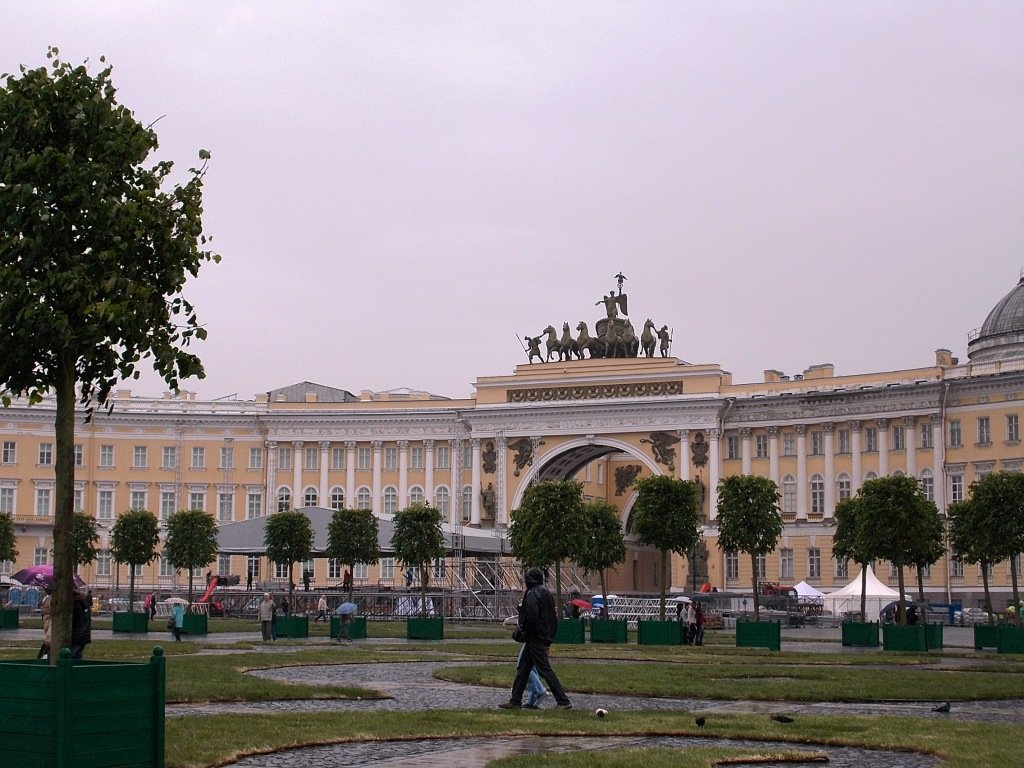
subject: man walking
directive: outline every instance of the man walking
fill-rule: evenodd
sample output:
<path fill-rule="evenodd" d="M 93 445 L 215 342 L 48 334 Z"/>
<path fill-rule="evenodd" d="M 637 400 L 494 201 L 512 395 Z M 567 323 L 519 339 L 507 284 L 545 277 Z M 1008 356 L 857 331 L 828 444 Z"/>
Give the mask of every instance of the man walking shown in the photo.
<path fill-rule="evenodd" d="M 557 627 L 557 613 L 553 597 L 543 585 L 543 573 L 537 568 L 530 568 L 525 575 L 526 590 L 522 603 L 519 621 L 523 631 L 524 643 L 509 701 L 498 705 L 504 709 L 521 709 L 522 697 L 532 670 L 536 669 L 537 673 L 547 682 L 559 709 L 571 709 L 572 705 L 549 662 L 548 649 L 554 638 Z"/>

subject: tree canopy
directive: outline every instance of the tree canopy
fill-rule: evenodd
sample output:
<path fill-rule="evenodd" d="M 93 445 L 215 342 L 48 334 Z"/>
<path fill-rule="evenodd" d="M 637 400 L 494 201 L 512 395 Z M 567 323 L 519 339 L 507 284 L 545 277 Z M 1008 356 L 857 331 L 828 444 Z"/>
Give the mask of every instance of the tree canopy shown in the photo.
<path fill-rule="evenodd" d="M 1024 474 L 1017 472 L 997 471 L 973 482 L 970 489 L 972 506 L 988 528 L 989 533 L 988 544 L 993 563 L 1005 560 L 1009 561 L 1014 606 L 1021 606 L 1017 557 L 1024 551 Z"/>
<path fill-rule="evenodd" d="M 445 556 L 445 545 L 442 524 L 443 517 L 440 510 L 423 503 L 414 503 L 395 513 L 392 546 L 398 559 L 408 566 L 415 566 L 420 572 L 421 600 L 420 609 L 424 616 L 427 612 L 426 597 L 431 561 Z"/>
<path fill-rule="evenodd" d="M 175 570 L 186 569 L 188 574 L 188 601 L 193 602 L 194 569 L 205 567 L 216 559 L 218 547 L 217 536 L 217 526 L 212 515 L 202 510 L 193 509 L 178 511 L 169 516 L 166 522 L 166 532 L 163 550 L 163 555 Z"/>
<path fill-rule="evenodd" d="M 379 542 L 379 527 L 377 519 L 370 510 L 340 509 L 334 512 L 328 527 L 328 539 L 326 553 L 329 557 L 348 567 L 350 574 L 358 562 L 372 565 L 378 562 L 380 553 Z M 352 598 L 354 586 L 351 580 L 348 585 L 350 602 Z"/>
<path fill-rule="evenodd" d="M 159 526 L 156 516 L 144 509 L 130 509 L 119 515 L 111 529 L 110 540 L 111 555 L 115 561 L 129 566 L 129 612 L 133 612 L 134 604 L 135 572 L 137 566 L 145 565 L 155 558 L 159 541 Z"/>
<path fill-rule="evenodd" d="M 838 560 L 852 560 L 861 565 L 861 622 L 866 621 L 866 594 L 867 568 L 872 559 L 864 540 L 864 536 L 861 526 L 862 519 L 859 496 L 840 501 L 836 506 L 834 516 L 836 527 L 832 542 L 833 556 Z"/>
<path fill-rule="evenodd" d="M 719 547 L 725 551 L 733 553 L 744 552 L 751 556 L 754 615 L 755 621 L 759 620 L 759 594 L 757 558 L 773 551 L 783 530 L 783 522 L 780 510 L 780 495 L 777 485 L 771 479 L 752 475 L 734 475 L 720 479 L 718 486 L 717 523 L 719 528 Z"/>
<path fill-rule="evenodd" d="M 74 559 L 75 565 L 87 565 L 95 561 L 98 555 L 98 549 L 99 537 L 96 520 L 93 516 L 83 512 L 75 512 L 73 522 Z"/>
<path fill-rule="evenodd" d="M 627 555 L 623 530 L 620 523 L 618 509 L 605 501 L 595 500 L 584 504 L 582 510 L 584 536 L 581 547 L 575 555 L 576 562 L 586 570 L 598 572 L 602 596 L 607 596 L 606 570 L 624 562 Z"/>
<path fill-rule="evenodd" d="M 660 555 L 660 576 L 659 580 L 660 618 L 666 620 L 666 591 L 670 577 L 670 561 L 672 552 L 686 556 L 700 540 L 699 491 L 695 483 L 662 475 L 654 475 L 638 479 L 635 484 L 637 495 L 632 514 L 633 528 L 640 542 L 658 548 Z"/>
<path fill-rule="evenodd" d="M 10 515 L 4 513 L 0 513 L 0 561 L 14 561 L 17 557 L 16 540 L 13 521 Z"/>
<path fill-rule="evenodd" d="M 953 551 L 949 555 L 969 564 L 979 564 L 982 577 L 985 609 L 991 624 L 993 620 L 993 607 L 989 579 L 989 567 L 998 555 L 1001 545 L 993 536 L 994 530 L 983 516 L 981 508 L 968 499 L 951 503 L 946 510 L 949 521 L 948 540 Z"/>
<path fill-rule="evenodd" d="M 294 605 L 294 594 L 293 567 L 295 563 L 305 561 L 311 557 L 314 540 L 312 524 L 308 517 L 300 511 L 293 510 L 276 513 L 267 517 L 264 530 L 264 540 L 266 555 L 270 562 L 287 565 L 289 605 Z"/>
<path fill-rule="evenodd" d="M 190 169 L 183 184 L 170 186 L 171 161 L 144 164 L 158 145 L 156 133 L 118 102 L 109 67 L 101 57 L 102 70 L 95 74 L 60 60 L 56 49 L 48 50 L 49 65 L 1 77 L 0 100 L 0 333 L 6 341 L 0 361 L 0 401 L 7 405 L 17 395 L 35 402 L 51 390 L 55 397 L 55 510 L 53 534 L 54 586 L 51 602 L 52 644 L 58 648 L 70 645 L 74 554 L 73 527 L 75 400 L 80 399 L 88 415 L 95 406 L 103 406 L 117 382 L 138 376 L 138 364 L 147 359 L 173 390 L 182 378 L 204 376 L 200 360 L 184 348 L 206 334 L 182 292 L 187 276 L 195 276 L 203 263 L 220 259 L 205 248 L 202 224 L 202 182 L 209 153 L 200 149 L 201 167 Z"/>

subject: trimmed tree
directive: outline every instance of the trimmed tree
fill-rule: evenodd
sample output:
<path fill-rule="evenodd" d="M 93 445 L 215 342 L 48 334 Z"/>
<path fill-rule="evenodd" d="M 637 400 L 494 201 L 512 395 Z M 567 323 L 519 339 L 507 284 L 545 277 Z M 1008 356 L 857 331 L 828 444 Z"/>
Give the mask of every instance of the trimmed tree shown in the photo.
<path fill-rule="evenodd" d="M 526 489 L 520 506 L 513 511 L 509 528 L 509 540 L 513 553 L 524 567 L 555 568 L 556 606 L 562 606 L 561 563 L 572 558 L 582 549 L 584 539 L 583 518 L 582 483 L 569 480 L 547 480 L 533 483 Z"/>
<path fill-rule="evenodd" d="M 780 494 L 776 483 L 770 479 L 752 475 L 733 475 L 719 480 L 718 489 L 717 522 L 719 529 L 719 546 L 726 552 L 744 552 L 751 556 L 754 618 L 758 622 L 760 606 L 757 559 L 773 551 L 783 530 L 783 522 L 780 510 Z"/>
<path fill-rule="evenodd" d="M 129 566 L 129 613 L 134 613 L 135 575 L 136 568 L 152 561 L 156 555 L 159 538 L 159 524 L 155 515 L 147 510 L 139 509 L 130 509 L 118 516 L 111 530 L 110 541 L 111 555 L 115 561 Z"/>
<path fill-rule="evenodd" d="M 840 501 L 836 506 L 834 516 L 836 528 L 832 543 L 833 556 L 838 560 L 852 560 L 861 566 L 861 623 L 866 622 L 866 595 L 867 569 L 871 561 L 870 555 L 864 543 L 860 525 L 861 521 L 860 500 L 858 496 Z"/>
<path fill-rule="evenodd" d="M 1020 606 L 1019 575 L 1017 567 L 1018 557 L 1024 549 L 1024 473 L 1000 471 L 991 473 L 971 484 L 971 502 L 990 531 L 992 563 L 1009 559 L 1009 565 L 1014 606 Z"/>
<path fill-rule="evenodd" d="M 989 567 L 994 562 L 992 558 L 998 549 L 998 543 L 993 538 L 993 529 L 982 516 L 981 509 L 970 500 L 963 500 L 949 504 L 947 511 L 949 522 L 948 540 L 951 547 L 955 549 L 957 558 L 966 563 L 980 565 L 983 587 L 985 607 L 990 625 L 994 620 L 994 616 L 989 579 Z"/>
<path fill-rule="evenodd" d="M 187 277 L 196 275 L 202 263 L 220 258 L 202 248 L 202 181 L 209 152 L 199 151 L 202 167 L 190 169 L 185 183 L 165 190 L 173 164 L 165 160 L 145 167 L 148 156 L 158 145 L 156 133 L 117 101 L 109 65 L 93 76 L 84 65 L 74 67 L 58 59 L 57 49 L 49 49 L 50 68 L 22 69 L 19 75 L 7 75 L 0 86 L 0 165 L 4 182 L 0 190 L 0 325 L 6 342 L 0 360 L 0 399 L 7 405 L 13 396 L 25 396 L 33 403 L 52 390 L 56 400 L 55 433 L 54 587 L 51 599 L 53 648 L 69 647 L 72 614 L 74 459 L 76 397 L 90 414 L 93 407 L 105 405 L 115 385 L 138 374 L 138 363 L 147 357 L 170 388 L 176 389 L 181 378 L 204 376 L 199 358 L 184 351 L 192 340 L 206 338 L 190 303 L 180 295 Z"/>
<path fill-rule="evenodd" d="M 574 556 L 577 563 L 586 570 L 598 572 L 601 591 L 607 606 L 606 570 L 624 562 L 627 555 L 623 530 L 619 520 L 618 510 L 615 506 L 603 501 L 594 501 L 583 504 L 582 512 L 584 536 L 582 546 Z"/>
<path fill-rule="evenodd" d="M 266 555 L 271 562 L 287 565 L 289 606 L 294 606 L 294 582 L 292 578 L 294 564 L 309 559 L 312 553 L 314 538 L 312 525 L 308 517 L 300 511 L 292 510 L 273 514 L 267 518 L 264 531 L 264 540 Z"/>
<path fill-rule="evenodd" d="M 193 509 L 178 511 L 169 516 L 166 522 L 166 532 L 163 551 L 164 556 L 175 570 L 187 569 L 188 577 L 188 600 L 191 605 L 193 599 L 193 582 L 195 569 L 205 567 L 216 559 L 218 546 L 217 537 L 217 526 L 212 515 L 202 510 Z"/>
<path fill-rule="evenodd" d="M 10 515 L 4 513 L 0 513 L 0 561 L 9 561 L 13 562 L 17 557 L 18 553 L 16 546 L 16 540 L 13 521 Z"/>
<path fill-rule="evenodd" d="M 439 510 L 424 503 L 415 503 L 397 512 L 394 516 L 394 530 L 391 543 L 397 558 L 406 566 L 414 566 L 419 570 L 421 587 L 421 602 L 420 609 L 423 616 L 427 616 L 426 597 L 431 561 L 445 556 L 445 545 L 442 524 L 442 515 Z"/>
<path fill-rule="evenodd" d="M 99 536 L 96 521 L 91 515 L 83 512 L 75 512 L 73 523 L 74 561 L 77 566 L 87 565 L 95 561 L 98 555 Z"/>
<path fill-rule="evenodd" d="M 660 571 L 659 586 L 660 608 L 659 613 L 661 621 L 666 619 L 666 592 L 670 576 L 671 552 L 686 556 L 700 540 L 699 490 L 693 482 L 677 479 L 664 475 L 655 475 L 638 479 L 635 484 L 637 495 L 633 510 L 633 528 L 640 542 L 658 548 L 660 555 Z"/>
<path fill-rule="evenodd" d="M 356 563 L 377 564 L 380 555 L 378 522 L 371 510 L 339 509 L 334 512 L 328 527 L 327 556 L 348 567 L 350 573 L 354 573 Z M 350 579 L 348 590 L 348 600 L 352 602 L 354 586 Z"/>

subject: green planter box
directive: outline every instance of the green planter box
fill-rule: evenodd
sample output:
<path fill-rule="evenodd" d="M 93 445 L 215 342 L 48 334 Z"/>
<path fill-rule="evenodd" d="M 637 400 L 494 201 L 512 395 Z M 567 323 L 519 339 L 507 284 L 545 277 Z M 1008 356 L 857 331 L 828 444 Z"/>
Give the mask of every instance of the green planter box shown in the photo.
<path fill-rule="evenodd" d="M 879 626 L 878 622 L 842 622 L 842 646 L 875 647 L 879 647 Z"/>
<path fill-rule="evenodd" d="M 883 649 L 887 651 L 899 651 L 922 652 L 928 649 L 925 625 L 921 624 L 911 625 L 884 624 L 882 628 L 883 640 Z"/>
<path fill-rule="evenodd" d="M 351 639 L 365 639 L 367 636 L 367 622 L 366 617 L 354 616 L 349 619 L 348 630 Z M 332 616 L 330 620 L 329 637 L 335 639 L 339 637 L 340 633 L 341 618 L 338 616 Z"/>
<path fill-rule="evenodd" d="M 114 612 L 112 620 L 112 629 L 114 633 L 120 633 L 143 634 L 148 632 L 149 626 L 149 614 L 145 612 L 140 613 L 118 612 Z"/>
<path fill-rule="evenodd" d="M 1024 627 L 1020 627 L 1007 625 L 998 625 L 998 640 L 997 649 L 998 653 L 1003 653 L 1024 654 Z"/>
<path fill-rule="evenodd" d="M 764 648 L 777 651 L 781 649 L 781 623 L 777 621 L 756 621 L 738 620 L 736 626 L 736 647 L 753 647 Z"/>
<path fill-rule="evenodd" d="M 165 768 L 165 661 L 162 648 L 156 647 L 148 663 L 127 663 L 71 660 L 68 650 L 63 650 L 55 667 L 42 660 L 0 662 L 0 766 L 26 768 L 104 768 L 131 766 Z"/>
<path fill-rule="evenodd" d="M 17 608 L 11 608 L 9 609 L 0 609 L 0 629 L 18 629 L 19 625 L 19 612 Z"/>
<path fill-rule="evenodd" d="M 443 640 L 443 617 L 411 617 L 407 619 L 407 639 L 412 640 Z"/>
<path fill-rule="evenodd" d="M 940 623 L 925 623 L 925 635 L 927 648 L 930 650 L 938 650 L 943 648 L 943 625 Z"/>
<path fill-rule="evenodd" d="M 590 638 L 592 643 L 626 643 L 628 640 L 628 622 L 625 620 L 609 619 L 593 619 L 590 623 Z"/>
<path fill-rule="evenodd" d="M 555 638 L 553 642 L 557 644 L 584 644 L 586 635 L 585 630 L 585 622 L 581 619 L 560 619 L 557 626 Z"/>
<path fill-rule="evenodd" d="M 278 615 L 275 629 L 277 638 L 308 638 L 309 634 L 309 623 L 308 616 L 302 615 Z"/>
<path fill-rule="evenodd" d="M 997 648 L 998 644 L 998 635 L 999 625 L 991 624 L 975 624 L 973 627 L 974 641 L 974 649 L 979 650 L 986 648 Z"/>
<path fill-rule="evenodd" d="M 682 645 L 682 623 L 674 620 L 639 620 L 637 624 L 637 641 L 639 645 Z"/>
<path fill-rule="evenodd" d="M 204 636 L 208 634 L 208 616 L 204 614 L 195 614 L 189 613 L 184 615 L 183 620 L 182 632 L 187 635 Z"/>

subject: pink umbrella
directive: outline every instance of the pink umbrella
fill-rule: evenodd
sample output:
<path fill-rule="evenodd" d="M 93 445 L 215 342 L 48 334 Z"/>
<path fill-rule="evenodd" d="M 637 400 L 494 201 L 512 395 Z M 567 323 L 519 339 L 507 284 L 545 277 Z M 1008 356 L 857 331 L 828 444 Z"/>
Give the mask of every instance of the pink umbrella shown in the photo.
<path fill-rule="evenodd" d="M 53 565 L 37 565 L 25 568 L 14 574 L 11 578 L 27 586 L 35 586 L 44 588 L 48 590 L 52 589 L 54 578 L 53 569 Z M 73 574 L 73 581 L 74 587 L 80 589 L 86 586 L 85 582 L 76 574 Z"/>

